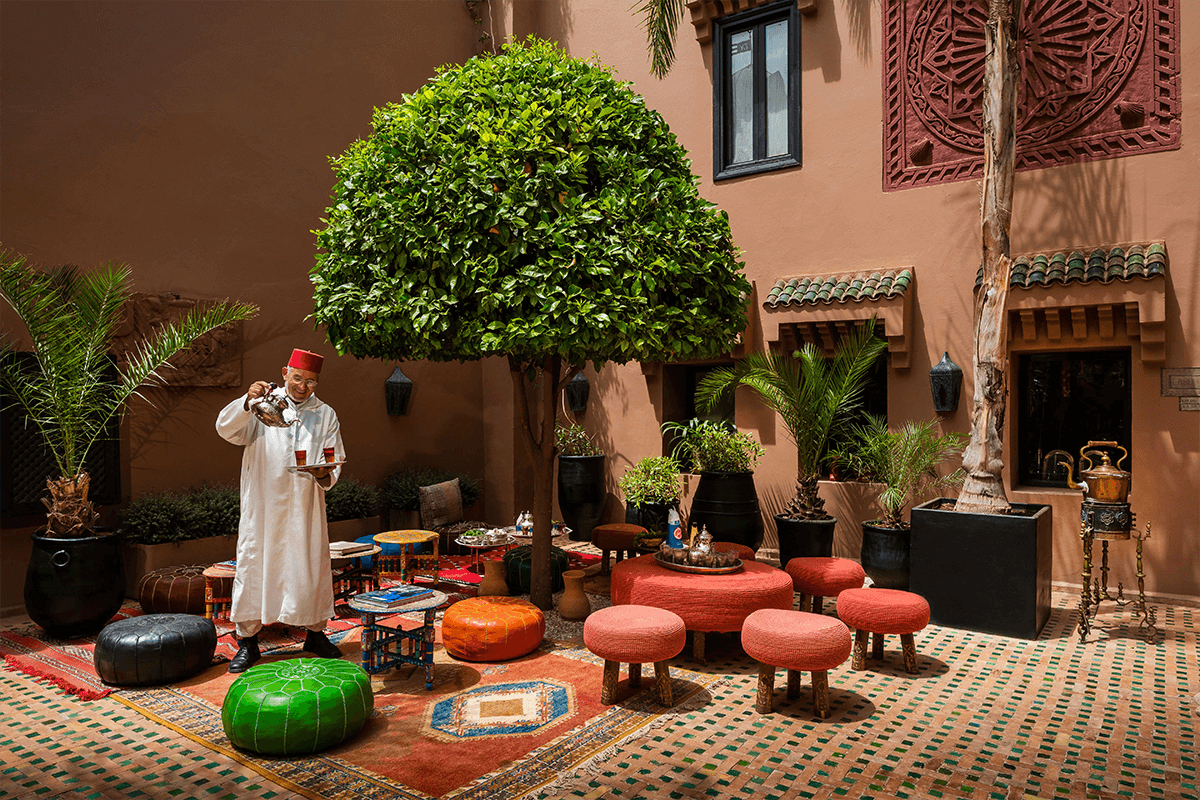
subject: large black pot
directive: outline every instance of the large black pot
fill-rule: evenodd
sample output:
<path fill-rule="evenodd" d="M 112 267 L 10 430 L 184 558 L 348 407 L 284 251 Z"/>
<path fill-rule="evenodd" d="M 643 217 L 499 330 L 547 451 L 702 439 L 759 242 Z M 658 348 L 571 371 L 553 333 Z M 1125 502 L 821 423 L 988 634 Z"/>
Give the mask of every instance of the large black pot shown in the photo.
<path fill-rule="evenodd" d="M 571 530 L 570 539 L 574 541 L 590 541 L 592 530 L 602 520 L 607 500 L 604 479 L 604 455 L 592 456 L 559 456 L 557 481 L 559 506 L 563 521 Z"/>
<path fill-rule="evenodd" d="M 121 607 L 125 591 L 125 575 L 119 538 L 113 534 L 70 539 L 50 538 L 35 533 L 31 535 L 33 547 L 27 570 L 24 591 L 26 611 L 32 620 L 57 639 L 70 639 L 97 633 Z"/>
<path fill-rule="evenodd" d="M 910 573 L 910 529 L 882 527 L 865 521 L 861 526 L 862 530 L 861 563 L 865 572 L 872 580 L 875 587 L 890 589 L 908 590 Z"/>
<path fill-rule="evenodd" d="M 931 607 L 931 621 L 936 624 L 1034 640 L 1050 616 L 1053 555 L 1052 506 L 1012 503 L 1013 514 L 985 514 L 942 510 L 941 505 L 954 502 L 941 498 L 914 508 L 911 517 L 911 566 L 910 591 L 925 597 Z"/>
<path fill-rule="evenodd" d="M 639 505 L 627 504 L 625 512 L 625 523 L 638 525 L 653 533 L 659 533 L 665 536 L 667 530 L 669 509 L 678 505 L 674 503 L 670 504 L 658 502 L 649 502 Z"/>
<path fill-rule="evenodd" d="M 820 520 L 793 519 L 776 514 L 775 519 L 778 533 L 780 566 L 785 568 L 790 559 L 800 557 L 832 557 L 832 552 L 836 519 L 832 518 Z"/>
<path fill-rule="evenodd" d="M 757 551 L 762 544 L 763 525 L 752 473 L 746 472 L 703 472 L 692 503 L 687 529 L 706 527 L 714 541 L 740 543 Z"/>

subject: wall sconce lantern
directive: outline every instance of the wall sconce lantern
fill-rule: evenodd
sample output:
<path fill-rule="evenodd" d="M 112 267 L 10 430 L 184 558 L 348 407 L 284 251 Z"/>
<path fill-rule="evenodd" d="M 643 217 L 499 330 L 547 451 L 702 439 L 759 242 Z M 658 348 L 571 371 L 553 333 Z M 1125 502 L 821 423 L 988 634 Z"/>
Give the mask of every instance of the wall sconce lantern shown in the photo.
<path fill-rule="evenodd" d="M 405 415 L 413 387 L 412 380 L 405 376 L 399 367 L 396 367 L 385 383 L 385 397 L 387 413 L 391 415 Z"/>
<path fill-rule="evenodd" d="M 581 370 L 572 380 L 568 382 L 564 390 L 570 410 L 576 412 L 585 412 L 590 391 L 590 384 Z"/>
<path fill-rule="evenodd" d="M 948 352 L 944 352 L 942 359 L 929 372 L 934 408 L 936 412 L 953 412 L 957 410 L 963 377 L 963 370 L 949 358 Z"/>

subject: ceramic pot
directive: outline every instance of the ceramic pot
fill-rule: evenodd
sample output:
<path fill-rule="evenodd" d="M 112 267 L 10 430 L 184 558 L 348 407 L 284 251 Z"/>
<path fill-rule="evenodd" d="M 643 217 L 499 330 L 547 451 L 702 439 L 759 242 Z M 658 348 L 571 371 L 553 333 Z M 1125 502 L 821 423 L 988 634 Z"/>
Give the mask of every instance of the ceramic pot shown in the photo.
<path fill-rule="evenodd" d="M 910 552 L 910 530 L 906 528 L 895 528 L 881 527 L 873 521 L 861 523 L 863 537 L 860 555 L 863 568 L 876 587 L 901 590 L 908 590 L 909 586 L 911 557 Z"/>
<path fill-rule="evenodd" d="M 125 594 L 125 573 L 119 537 L 110 534 L 71 539 L 49 538 L 35 533 L 31 535 L 33 546 L 26 574 L 24 597 L 27 613 L 34 622 L 60 640 L 98 633 L 120 608 Z"/>
<path fill-rule="evenodd" d="M 507 596 L 509 592 L 506 577 L 504 561 L 493 561 L 489 560 L 483 562 L 484 570 L 483 576 L 478 587 L 478 596 Z"/>
<path fill-rule="evenodd" d="M 607 501 L 604 466 L 605 455 L 593 456 L 559 456 L 557 485 L 558 491 L 558 502 L 564 523 L 571 529 L 570 539 L 574 541 L 590 541 L 592 530 L 602 520 Z"/>
<path fill-rule="evenodd" d="M 756 551 L 761 547 L 763 535 L 763 525 L 752 473 L 704 472 L 701 476 L 692 503 L 687 529 L 706 527 L 714 541 L 731 542 L 745 545 Z"/>
<path fill-rule="evenodd" d="M 565 588 L 559 603 L 559 614 L 563 619 L 572 620 L 583 620 L 590 614 L 591 610 L 590 602 L 583 588 L 585 576 L 584 570 L 570 570 L 563 573 L 562 577 L 565 583 Z"/>
<path fill-rule="evenodd" d="M 794 519 L 780 515 L 774 517 L 777 526 L 780 564 L 784 567 L 792 558 L 803 557 L 831 557 L 836 523 L 834 518 L 823 520 L 812 520 Z"/>

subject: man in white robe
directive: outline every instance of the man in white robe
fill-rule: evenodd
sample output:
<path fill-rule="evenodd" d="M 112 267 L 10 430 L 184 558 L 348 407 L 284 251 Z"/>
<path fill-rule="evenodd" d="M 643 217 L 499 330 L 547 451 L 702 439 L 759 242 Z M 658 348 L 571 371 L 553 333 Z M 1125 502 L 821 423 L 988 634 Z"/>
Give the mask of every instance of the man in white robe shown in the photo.
<path fill-rule="evenodd" d="M 324 463 L 324 448 L 332 448 L 337 460 L 345 460 L 337 414 L 314 395 L 323 356 L 296 349 L 283 372 L 288 411 L 283 412 L 286 420 L 294 413 L 298 421 L 287 427 L 273 427 L 262 423 L 251 410 L 251 402 L 271 392 L 271 384 L 259 380 L 220 412 L 215 428 L 225 440 L 244 447 L 240 485 L 241 509 L 230 619 L 235 625 L 240 648 L 230 664 L 229 672 L 242 672 L 260 658 L 257 635 L 263 625 L 277 622 L 308 629 L 304 649 L 324 658 L 341 658 L 341 651 L 323 634 L 327 621 L 335 615 L 324 494 L 339 479 L 340 467 L 318 467 L 307 472 L 287 469 L 297 463 L 297 451 L 306 451 L 307 465 Z"/>

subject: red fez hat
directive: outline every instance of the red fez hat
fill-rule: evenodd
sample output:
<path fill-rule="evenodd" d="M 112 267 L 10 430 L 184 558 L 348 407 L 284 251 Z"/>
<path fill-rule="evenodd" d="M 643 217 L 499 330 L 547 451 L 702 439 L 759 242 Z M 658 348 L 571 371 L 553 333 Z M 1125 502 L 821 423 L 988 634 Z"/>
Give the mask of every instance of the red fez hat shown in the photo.
<path fill-rule="evenodd" d="M 300 349 L 294 349 L 290 359 L 286 366 L 315 373 L 320 373 L 323 361 L 323 356 L 312 352 Z"/>

